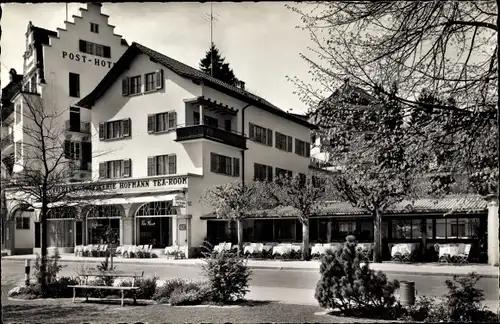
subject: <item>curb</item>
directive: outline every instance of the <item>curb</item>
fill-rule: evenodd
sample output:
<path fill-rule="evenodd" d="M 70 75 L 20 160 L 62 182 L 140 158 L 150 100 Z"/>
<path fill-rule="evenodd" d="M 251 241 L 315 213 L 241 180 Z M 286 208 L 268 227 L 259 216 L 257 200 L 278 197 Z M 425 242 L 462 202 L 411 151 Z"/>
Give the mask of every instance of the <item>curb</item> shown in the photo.
<path fill-rule="evenodd" d="M 370 267 L 376 271 L 382 271 L 385 273 L 412 276 L 425 276 L 429 275 L 434 276 L 453 277 L 454 275 L 463 276 L 467 275 L 467 273 L 460 273 L 452 272 L 451 268 L 448 272 L 417 271 L 408 271 L 375 269 Z M 191 263 L 161 262 L 154 262 L 142 261 L 138 263 L 134 263 L 133 261 L 126 261 L 122 259 L 114 259 L 113 264 L 120 264 L 149 265 L 187 267 L 199 267 L 202 262 Z M 319 266 L 314 268 L 308 267 L 294 267 L 266 265 L 254 265 L 248 264 L 250 269 L 286 271 L 310 271 L 319 272 Z M 104 260 L 98 260 L 89 258 L 85 258 L 80 260 L 70 259 L 65 259 L 61 258 L 59 262 L 74 263 L 82 263 L 82 261 L 86 263 L 92 263 L 97 264 L 102 262 Z M 2 257 L 2 260 L 16 261 L 21 262 L 27 259 L 36 260 L 34 256 L 29 256 L 23 259 L 12 257 Z M 499 274 L 483 274 L 479 273 L 480 276 L 484 278 L 498 278 Z M 145 260 L 144 258 L 139 260 Z"/>

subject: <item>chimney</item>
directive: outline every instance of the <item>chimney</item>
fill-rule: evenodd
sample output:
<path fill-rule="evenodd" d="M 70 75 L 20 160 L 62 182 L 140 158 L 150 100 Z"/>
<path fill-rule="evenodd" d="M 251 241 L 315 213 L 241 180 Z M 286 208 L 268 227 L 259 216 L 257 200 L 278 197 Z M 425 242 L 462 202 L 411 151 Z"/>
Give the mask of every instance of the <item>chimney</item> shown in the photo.
<path fill-rule="evenodd" d="M 245 82 L 239 80 L 235 82 L 235 86 L 238 88 L 243 89 L 241 90 L 245 90 Z"/>
<path fill-rule="evenodd" d="M 9 71 L 9 78 L 10 82 L 16 81 L 17 77 L 17 71 L 13 68 L 12 67 Z"/>

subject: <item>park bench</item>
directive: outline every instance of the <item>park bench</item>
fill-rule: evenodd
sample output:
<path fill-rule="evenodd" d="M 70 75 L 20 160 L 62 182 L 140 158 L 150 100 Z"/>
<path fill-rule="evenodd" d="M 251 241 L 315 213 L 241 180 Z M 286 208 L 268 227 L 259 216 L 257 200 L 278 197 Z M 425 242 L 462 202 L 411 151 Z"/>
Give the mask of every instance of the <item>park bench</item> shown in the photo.
<path fill-rule="evenodd" d="M 125 291 L 130 291 L 133 293 L 132 297 L 134 305 L 136 302 L 136 291 L 140 288 L 135 286 L 135 282 L 136 278 L 143 278 L 144 270 L 140 275 L 133 273 L 134 274 L 129 274 L 121 272 L 105 272 L 87 271 L 76 274 L 80 277 L 80 284 L 78 285 L 68 285 L 68 288 L 73 288 L 73 302 L 75 302 L 76 296 L 76 289 L 89 290 L 89 289 L 110 290 L 114 290 L 121 291 L 121 306 L 124 306 L 124 299 Z M 109 277 L 114 278 L 118 277 L 127 278 L 132 278 L 132 286 L 130 287 L 101 286 L 88 285 L 88 277 Z M 88 301 L 88 292 L 86 295 L 86 301 Z M 84 284 L 82 284 L 82 278 L 86 278 L 84 280 Z"/>

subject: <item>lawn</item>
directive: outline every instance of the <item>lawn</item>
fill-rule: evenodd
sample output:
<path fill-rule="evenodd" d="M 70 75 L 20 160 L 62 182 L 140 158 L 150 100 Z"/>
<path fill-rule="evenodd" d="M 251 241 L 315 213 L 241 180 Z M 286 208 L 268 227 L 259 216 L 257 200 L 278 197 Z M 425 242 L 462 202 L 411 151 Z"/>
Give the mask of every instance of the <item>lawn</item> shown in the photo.
<path fill-rule="evenodd" d="M 208 306 L 184 306 L 174 307 L 141 302 L 137 305 L 127 304 L 122 308 L 117 301 L 83 302 L 83 298 L 74 303 L 69 299 L 50 299 L 25 301 L 7 300 L 3 299 L 3 323 L 123 323 L 162 323 L 207 322 L 220 323 L 229 322 L 236 323 L 293 322 L 297 323 L 308 322 L 333 323 L 372 322 L 374 320 L 364 320 L 323 315 L 314 315 L 322 310 L 315 306 L 296 305 L 271 302 L 249 302 L 245 305 L 220 307 Z"/>

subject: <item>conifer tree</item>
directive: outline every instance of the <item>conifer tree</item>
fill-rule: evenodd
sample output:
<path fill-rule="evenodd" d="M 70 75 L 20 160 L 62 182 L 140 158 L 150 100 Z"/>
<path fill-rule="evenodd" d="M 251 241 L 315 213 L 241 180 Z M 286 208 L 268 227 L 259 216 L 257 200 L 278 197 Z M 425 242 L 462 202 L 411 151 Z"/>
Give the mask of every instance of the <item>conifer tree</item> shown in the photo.
<path fill-rule="evenodd" d="M 233 86 L 238 80 L 235 76 L 233 70 L 229 67 L 229 63 L 225 63 L 225 58 L 221 56 L 218 48 L 212 43 L 211 47 L 206 53 L 205 58 L 201 59 L 199 67 L 201 71 Z M 211 65 L 213 61 L 213 66 Z"/>

